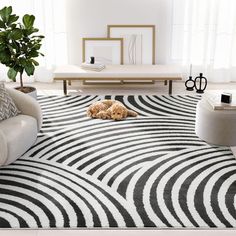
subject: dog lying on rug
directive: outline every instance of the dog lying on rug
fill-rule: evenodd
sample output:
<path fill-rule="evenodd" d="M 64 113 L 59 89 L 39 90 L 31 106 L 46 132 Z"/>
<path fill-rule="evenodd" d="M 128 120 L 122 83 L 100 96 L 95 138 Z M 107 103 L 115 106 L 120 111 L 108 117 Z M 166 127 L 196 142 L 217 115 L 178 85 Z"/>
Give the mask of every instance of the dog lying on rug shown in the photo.
<path fill-rule="evenodd" d="M 87 115 L 92 118 L 106 119 L 121 120 L 122 120 L 128 117 L 136 117 L 138 114 L 135 112 L 126 108 L 121 102 L 114 100 L 101 100 L 103 101 L 98 101 L 89 106 L 88 110 L 87 111 Z"/>

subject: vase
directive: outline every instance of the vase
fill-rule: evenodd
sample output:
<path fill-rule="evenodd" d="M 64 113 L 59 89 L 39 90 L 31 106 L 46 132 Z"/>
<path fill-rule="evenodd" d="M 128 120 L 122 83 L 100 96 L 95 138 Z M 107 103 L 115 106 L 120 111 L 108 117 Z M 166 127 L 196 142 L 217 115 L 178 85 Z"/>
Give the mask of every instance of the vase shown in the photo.
<path fill-rule="evenodd" d="M 185 84 L 186 88 L 186 90 L 191 91 L 195 90 L 194 89 L 195 85 L 194 79 L 193 81 L 192 76 L 189 76 L 189 78 L 190 79 L 186 80 Z"/>
<path fill-rule="evenodd" d="M 207 81 L 206 77 L 203 76 L 203 72 L 202 74 L 201 72 L 199 76 L 195 78 L 194 86 L 196 90 L 197 93 L 204 93 L 205 88 L 206 90 L 207 85 Z"/>

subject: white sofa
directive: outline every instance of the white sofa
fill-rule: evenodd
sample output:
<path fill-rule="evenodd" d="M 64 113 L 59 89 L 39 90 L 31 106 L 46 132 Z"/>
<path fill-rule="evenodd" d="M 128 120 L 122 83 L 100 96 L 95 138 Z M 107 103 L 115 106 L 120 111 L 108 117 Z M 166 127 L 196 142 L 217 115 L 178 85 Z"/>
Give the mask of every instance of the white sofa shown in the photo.
<path fill-rule="evenodd" d="M 42 114 L 40 106 L 37 101 L 28 95 L 22 93 L 14 89 L 7 89 L 7 90 L 21 113 L 15 117 L 10 118 L 6 120 L 0 121 L 0 166 L 9 164 L 13 162 L 28 150 L 36 141 L 38 132 L 41 128 L 42 122 Z"/>

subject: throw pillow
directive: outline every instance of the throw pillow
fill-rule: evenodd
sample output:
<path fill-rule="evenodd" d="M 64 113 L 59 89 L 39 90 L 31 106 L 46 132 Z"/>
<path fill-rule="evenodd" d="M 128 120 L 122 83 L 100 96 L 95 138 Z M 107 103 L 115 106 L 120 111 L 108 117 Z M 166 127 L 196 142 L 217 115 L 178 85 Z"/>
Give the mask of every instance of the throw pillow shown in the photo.
<path fill-rule="evenodd" d="M 0 83 L 0 121 L 7 119 L 11 117 L 13 117 L 19 114 L 19 112 L 14 102 L 8 93 L 5 87 L 4 83 Z"/>

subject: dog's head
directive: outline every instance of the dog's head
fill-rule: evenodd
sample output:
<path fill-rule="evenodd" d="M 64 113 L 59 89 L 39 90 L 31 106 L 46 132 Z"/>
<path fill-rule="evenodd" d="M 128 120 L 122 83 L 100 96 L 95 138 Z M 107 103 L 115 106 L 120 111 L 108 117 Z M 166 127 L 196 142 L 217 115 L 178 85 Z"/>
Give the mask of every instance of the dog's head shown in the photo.
<path fill-rule="evenodd" d="M 112 119 L 115 120 L 122 120 L 122 119 L 127 117 L 127 110 L 125 109 L 126 108 L 118 104 L 114 104 L 111 109 L 111 114 L 110 114 Z"/>

